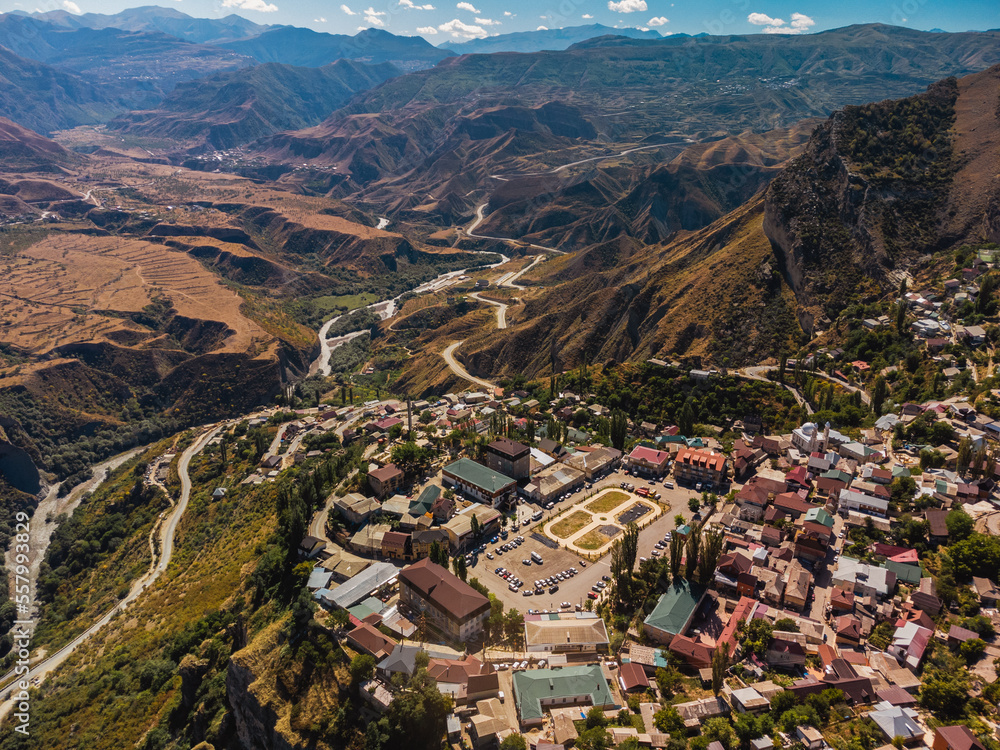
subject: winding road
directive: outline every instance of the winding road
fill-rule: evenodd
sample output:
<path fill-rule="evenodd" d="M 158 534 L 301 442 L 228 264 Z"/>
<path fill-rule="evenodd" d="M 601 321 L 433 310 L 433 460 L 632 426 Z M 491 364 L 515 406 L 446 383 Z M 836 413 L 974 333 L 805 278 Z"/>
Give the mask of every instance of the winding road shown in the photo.
<path fill-rule="evenodd" d="M 177 527 L 186 509 L 190 497 L 191 485 L 188 469 L 191 459 L 206 446 L 223 426 L 219 425 L 205 432 L 183 452 L 178 462 L 178 472 L 181 483 L 180 499 L 171 510 L 162 512 L 159 519 L 159 558 L 154 545 L 156 526 L 150 536 L 153 558 L 148 572 L 133 583 L 128 595 L 86 630 L 60 649 L 44 658 L 18 679 L 32 683 L 41 681 L 64 662 L 74 651 L 113 619 L 115 615 L 124 610 L 152 585 L 167 568 L 172 558 L 174 539 Z M 0 719 L 7 715 L 14 706 L 10 698 L 13 691 L 11 683 L 15 677 L 13 669 L 0 680 L 4 687 L 3 703 L 0 707 Z"/>
<path fill-rule="evenodd" d="M 451 343 L 441 354 L 448 366 L 455 374 L 464 379 L 483 387 L 491 390 L 495 388 L 495 384 L 483 379 L 472 376 L 468 372 L 454 357 L 454 353 L 464 340 Z"/>

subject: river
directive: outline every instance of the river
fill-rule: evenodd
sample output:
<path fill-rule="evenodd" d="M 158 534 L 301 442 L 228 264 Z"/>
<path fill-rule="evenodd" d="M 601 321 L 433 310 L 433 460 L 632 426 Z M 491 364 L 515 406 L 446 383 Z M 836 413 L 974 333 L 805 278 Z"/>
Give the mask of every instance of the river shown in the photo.
<path fill-rule="evenodd" d="M 328 377 L 331 373 L 330 360 L 332 352 L 340 346 L 367 333 L 369 329 L 349 333 L 338 337 L 328 338 L 329 329 L 343 317 L 363 309 L 371 310 L 377 314 L 382 322 L 391 318 L 398 312 L 398 301 L 405 293 L 420 294 L 438 291 L 454 283 L 461 276 L 467 273 L 468 268 L 444 273 L 433 279 L 411 290 L 390 299 L 381 301 L 334 317 L 325 322 L 319 331 L 320 353 L 310 366 L 309 375 L 321 374 Z M 465 252 L 474 254 L 499 255 L 501 260 L 485 268 L 493 268 L 508 262 L 510 258 L 504 254 L 490 251 L 474 251 L 470 250 Z"/>

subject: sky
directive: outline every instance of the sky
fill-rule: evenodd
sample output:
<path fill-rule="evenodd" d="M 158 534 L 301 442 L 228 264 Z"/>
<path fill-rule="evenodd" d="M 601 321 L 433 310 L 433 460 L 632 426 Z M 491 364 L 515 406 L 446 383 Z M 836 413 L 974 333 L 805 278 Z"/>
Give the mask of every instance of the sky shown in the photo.
<path fill-rule="evenodd" d="M 674 33 L 745 34 L 751 33 L 802 34 L 854 24 L 878 22 L 925 30 L 965 31 L 1000 28 L 1000 0 L 755 0 L 524 0 L 291 0 L 160 0 L 159 4 L 175 8 L 193 16 L 210 18 L 236 13 L 258 23 L 287 24 L 328 32 L 352 34 L 363 28 L 378 27 L 401 35 L 421 35 L 435 45 L 511 32 L 599 23 L 609 26 L 653 29 L 665 35 Z M 145 3 L 123 0 L 0 0 L 0 11 L 65 9 L 71 12 L 112 13 Z"/>

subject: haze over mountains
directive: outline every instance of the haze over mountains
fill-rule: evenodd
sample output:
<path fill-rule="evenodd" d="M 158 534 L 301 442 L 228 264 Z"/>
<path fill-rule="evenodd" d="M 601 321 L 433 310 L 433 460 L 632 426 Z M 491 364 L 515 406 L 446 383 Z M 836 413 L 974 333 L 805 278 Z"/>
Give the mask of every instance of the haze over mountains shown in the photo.
<path fill-rule="evenodd" d="M 594 23 L 586 25 L 552 29 L 508 33 L 456 43 L 452 42 L 443 43 L 438 47 L 450 50 L 458 54 L 485 54 L 497 52 L 535 52 L 545 50 L 563 50 L 574 44 L 595 38 L 606 36 L 618 36 L 630 38 L 660 39 L 662 35 L 654 30 L 643 30 L 636 28 L 617 28 Z"/>

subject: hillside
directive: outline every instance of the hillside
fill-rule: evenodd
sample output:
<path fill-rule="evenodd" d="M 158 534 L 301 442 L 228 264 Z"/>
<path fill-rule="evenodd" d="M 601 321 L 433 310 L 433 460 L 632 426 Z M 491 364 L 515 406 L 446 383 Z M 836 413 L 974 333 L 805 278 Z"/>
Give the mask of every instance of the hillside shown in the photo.
<path fill-rule="evenodd" d="M 516 52 L 527 53 L 545 50 L 563 50 L 577 43 L 604 36 L 620 36 L 630 38 L 658 39 L 662 36 L 655 30 L 643 30 L 636 28 L 615 28 L 596 23 L 587 25 L 509 33 L 457 43 L 451 42 L 439 45 L 460 55 L 469 54 L 487 54 L 499 52 Z"/>
<path fill-rule="evenodd" d="M 5 118 L 0 117 L 0 161 L 4 166 L 4 171 L 51 171 L 78 161 L 79 157 L 67 151 L 57 143 L 21 126 Z"/>
<path fill-rule="evenodd" d="M 158 31 L 192 43 L 213 44 L 252 37 L 270 30 L 273 26 L 257 24 L 233 13 L 220 18 L 194 18 L 175 9 L 156 6 L 144 6 L 124 10 L 115 14 L 86 13 L 76 14 L 61 10 L 27 13 L 23 11 L 13 11 L 10 15 L 26 15 L 64 29 L 77 29 L 81 28 L 98 29 L 114 28 L 126 31 Z"/>
<path fill-rule="evenodd" d="M 165 96 L 177 83 L 224 71 L 245 67 L 254 63 L 250 58 L 218 47 L 184 41 L 158 31 L 127 31 L 114 28 L 66 30 L 34 18 L 13 14 L 0 15 L 0 45 L 10 49 L 20 56 L 79 74 L 92 82 L 103 85 L 116 92 L 130 107 L 147 106 Z M 44 95 L 44 89 L 39 89 L 36 93 Z"/>
<path fill-rule="evenodd" d="M 0 115 L 9 119 L 26 128 L 45 134 L 62 129 L 104 121 L 127 108 L 125 102 L 114 92 L 105 87 L 94 84 L 75 74 L 18 56 L 0 46 Z"/>
<path fill-rule="evenodd" d="M 528 286 L 519 304 L 508 310 L 506 331 L 482 330 L 464 342 L 461 356 L 472 372 L 498 376 L 546 374 L 554 351 L 558 369 L 570 369 L 586 359 L 590 362 L 692 357 L 719 365 L 746 365 L 766 360 L 827 324 L 846 304 L 875 299 L 898 287 L 900 274 L 918 259 L 971 242 L 1000 241 L 1000 158 L 996 144 L 1000 143 L 1000 66 L 957 80 L 945 79 L 918 96 L 840 110 L 815 130 L 803 154 L 790 162 L 760 195 L 703 229 L 668 243 L 646 246 L 625 237 L 549 260 L 519 282 Z M 403 376 L 409 387 L 424 388 L 435 365 L 429 354 L 414 361 Z M 424 351 L 438 352 L 455 334 L 428 331 L 421 336 Z"/>
<path fill-rule="evenodd" d="M 108 123 L 110 129 L 145 137 L 169 139 L 189 147 L 209 146 L 218 149 L 226 149 L 285 130 L 293 130 L 315 125 L 354 95 L 401 73 L 392 64 L 367 65 L 347 60 L 339 61 L 319 68 L 294 67 L 277 63 L 268 63 L 179 84 L 156 109 L 128 113 Z"/>
<path fill-rule="evenodd" d="M 414 207 L 415 196 L 433 196 L 421 209 L 450 223 L 455 215 L 471 216 L 476 204 L 469 191 L 494 186 L 488 176 L 532 173 L 634 146 L 716 138 L 746 131 L 760 132 L 788 126 L 807 117 L 826 116 L 844 105 L 910 95 L 947 75 L 972 73 L 1000 61 L 1000 32 L 936 34 L 872 25 L 779 39 L 769 35 L 642 40 L 603 38 L 562 51 L 525 54 L 466 55 L 388 82 L 357 97 L 316 128 L 276 136 L 257 145 L 256 153 L 270 163 L 336 165 L 344 179 L 335 194 L 373 201 L 396 210 Z M 399 187 L 405 185 L 410 206 L 401 205 Z"/>
<path fill-rule="evenodd" d="M 304 28 L 284 27 L 265 32 L 252 39 L 227 43 L 222 46 L 239 54 L 249 56 L 261 63 L 274 62 L 307 67 L 319 67 L 343 58 L 371 64 L 390 63 L 404 71 L 418 70 L 430 67 L 453 54 L 449 51 L 436 48 L 421 37 L 402 37 L 374 28 L 363 29 L 354 36 L 317 32 Z"/>

